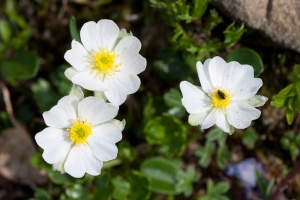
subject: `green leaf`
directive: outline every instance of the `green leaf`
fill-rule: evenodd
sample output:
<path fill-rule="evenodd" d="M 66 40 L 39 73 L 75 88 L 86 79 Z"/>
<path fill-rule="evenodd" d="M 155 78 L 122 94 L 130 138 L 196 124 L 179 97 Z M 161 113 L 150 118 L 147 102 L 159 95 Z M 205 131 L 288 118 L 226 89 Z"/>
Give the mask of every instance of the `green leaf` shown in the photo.
<path fill-rule="evenodd" d="M 111 196 L 113 191 L 113 187 L 111 187 L 110 182 L 110 178 L 111 180 L 110 174 L 106 173 L 101 173 L 100 176 L 98 176 L 95 178 L 94 185 L 96 189 L 95 195 L 96 199 L 106 200 L 110 199 Z"/>
<path fill-rule="evenodd" d="M 50 74 L 50 79 L 53 84 L 57 89 L 61 95 L 65 96 L 68 95 L 71 89 L 73 84 L 72 83 L 64 74 L 64 71 L 70 66 L 62 65 L 58 67 L 54 72 Z"/>
<path fill-rule="evenodd" d="M 0 22 L 0 36 L 4 43 L 8 43 L 12 35 L 11 30 L 11 29 L 8 22 L 6 21 L 8 20 L 1 19 Z"/>
<path fill-rule="evenodd" d="M 228 149 L 226 145 L 227 144 L 224 144 L 220 146 L 219 147 L 217 151 L 217 164 L 220 169 L 225 169 L 226 166 L 231 157 L 231 153 Z"/>
<path fill-rule="evenodd" d="M 201 18 L 207 9 L 208 3 L 209 5 L 210 0 L 200 0 L 202 1 L 197 0 L 193 0 L 193 7 L 192 7 L 193 9 L 192 16 L 197 20 Z"/>
<path fill-rule="evenodd" d="M 142 200 L 140 199 L 146 200 L 150 198 L 151 194 L 151 193 L 149 190 L 149 182 L 147 178 L 142 175 L 139 171 L 131 171 L 129 175 L 131 187 L 130 198 L 128 199 L 133 200 Z"/>
<path fill-rule="evenodd" d="M 128 195 L 130 194 L 130 190 L 131 186 L 129 182 L 122 177 L 121 176 L 117 176 L 112 180 L 112 184 L 114 187 L 113 194 L 113 198 L 117 200 L 125 200 Z"/>
<path fill-rule="evenodd" d="M 141 167 L 141 172 L 144 176 L 148 178 L 150 185 L 149 189 L 154 192 L 156 192 L 164 194 L 177 194 L 176 187 L 176 176 L 177 172 L 180 168 L 180 162 L 177 160 L 170 160 L 160 157 L 156 157 L 145 160 L 142 164 Z"/>
<path fill-rule="evenodd" d="M 72 38 L 73 39 L 80 43 L 81 43 L 80 35 L 79 34 L 76 23 L 76 19 L 73 15 L 70 19 L 69 24 L 70 33 Z"/>
<path fill-rule="evenodd" d="M 187 197 L 191 195 L 193 191 L 193 183 L 199 180 L 200 177 L 196 172 L 195 168 L 191 166 L 190 166 L 185 170 L 187 171 L 179 170 L 176 177 L 176 178 L 178 181 L 178 182 L 176 186 L 176 190 L 181 193 L 184 193 L 184 196 Z"/>
<path fill-rule="evenodd" d="M 230 188 L 230 186 L 225 182 L 220 182 L 215 185 L 211 179 L 209 179 L 207 183 L 207 185 L 206 194 L 200 197 L 199 200 L 229 200 L 229 198 L 223 194 L 226 193 Z"/>
<path fill-rule="evenodd" d="M 67 198 L 68 197 L 72 199 L 79 199 L 92 200 L 93 198 L 93 194 L 89 192 L 86 188 L 82 187 L 84 186 L 78 183 L 77 183 L 73 185 L 72 186 L 67 188 L 66 191 Z"/>
<path fill-rule="evenodd" d="M 226 59 L 228 63 L 229 62 L 232 61 L 236 61 L 240 63 L 241 64 L 246 64 L 251 65 L 254 69 L 254 73 L 255 77 L 259 77 L 259 76 L 263 71 L 264 69 L 263 62 L 259 54 L 255 51 L 249 48 L 240 47 L 229 53 Z"/>
<path fill-rule="evenodd" d="M 289 125 L 291 125 L 293 121 L 294 113 L 294 111 L 290 109 L 287 108 L 286 113 L 286 118 Z"/>
<path fill-rule="evenodd" d="M 157 144 L 161 145 L 161 148 L 164 153 L 169 156 L 173 156 L 182 153 L 186 146 L 185 144 L 186 138 L 186 127 L 182 124 L 183 123 L 174 117 L 166 114 L 162 115 L 164 116 L 157 117 L 151 120 L 145 125 L 144 130 L 146 137 L 147 142 L 150 144 Z"/>
<path fill-rule="evenodd" d="M 244 131 L 245 132 L 241 134 L 241 138 L 242 142 L 244 145 L 248 144 L 252 144 L 255 143 L 255 142 L 258 138 L 258 136 L 257 132 L 253 129 L 248 129 Z"/>
<path fill-rule="evenodd" d="M 229 25 L 228 25 L 226 29 L 223 33 L 224 33 L 225 41 L 224 39 L 224 44 L 227 48 L 231 47 L 237 43 L 241 37 L 246 31 L 244 28 L 244 24 L 243 23 L 238 27 L 236 27 L 234 22 Z"/>
<path fill-rule="evenodd" d="M 49 169 L 48 172 L 48 176 L 50 180 L 54 183 L 59 185 L 63 185 L 68 184 L 75 180 L 74 178 L 69 175 L 65 173 L 66 174 L 62 174 L 56 171 L 54 171 L 51 169 Z"/>
<path fill-rule="evenodd" d="M 274 176 L 268 184 L 265 191 L 265 195 L 266 199 L 270 199 L 272 192 L 273 187 L 275 183 L 275 179 Z"/>
<path fill-rule="evenodd" d="M 198 162 L 198 164 L 202 167 L 207 167 L 210 163 L 211 162 L 213 153 L 215 149 L 215 144 L 212 142 L 206 142 L 204 147 L 200 147 L 195 151 L 195 155 L 201 158 L 200 159 Z"/>
<path fill-rule="evenodd" d="M 167 93 L 164 94 L 163 98 L 166 105 L 170 107 L 170 108 L 168 111 L 169 114 L 178 118 L 182 118 L 186 112 L 184 107 L 183 106 L 181 101 L 182 97 L 182 96 L 179 90 L 174 88 L 170 89 Z"/>
<path fill-rule="evenodd" d="M 3 73 L 3 74 L 6 78 L 19 79 L 28 79 L 33 77 L 37 74 L 38 68 L 38 56 L 36 52 L 26 52 L 18 51 L 13 58 L 7 59 L 9 60 L 4 60 L 1 64 L 0 69 Z"/>
<path fill-rule="evenodd" d="M 218 141 L 219 145 L 221 145 L 225 143 L 227 137 L 227 133 L 224 133 L 221 129 L 217 128 L 213 128 L 213 129 L 209 131 L 206 135 L 207 141 L 209 142 Z"/>
<path fill-rule="evenodd" d="M 32 84 L 31 88 L 33 92 L 33 96 L 39 108 L 40 113 L 45 112 L 43 111 L 50 110 L 55 104 L 56 106 L 58 99 L 59 101 L 60 96 L 53 88 L 47 80 L 40 78 L 33 84 Z"/>
<path fill-rule="evenodd" d="M 34 200 L 50 200 L 52 199 L 51 196 L 47 190 L 43 188 L 37 188 L 34 194 Z"/>

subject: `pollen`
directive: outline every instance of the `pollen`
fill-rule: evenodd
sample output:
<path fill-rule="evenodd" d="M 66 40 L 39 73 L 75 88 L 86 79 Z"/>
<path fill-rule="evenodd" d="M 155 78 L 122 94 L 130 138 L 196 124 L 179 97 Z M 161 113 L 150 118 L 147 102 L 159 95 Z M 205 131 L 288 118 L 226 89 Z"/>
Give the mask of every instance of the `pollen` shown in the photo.
<path fill-rule="evenodd" d="M 230 98 L 231 98 L 229 91 L 225 90 L 221 90 L 219 89 L 217 90 L 212 92 L 211 101 L 212 102 L 211 106 L 214 107 L 218 109 L 218 111 L 225 109 L 226 109 L 226 108 L 230 102 Z"/>
<path fill-rule="evenodd" d="M 116 63 L 116 59 L 120 56 L 114 51 L 109 51 L 107 46 L 104 48 L 98 48 L 98 50 L 90 54 L 89 57 L 90 68 L 92 69 L 92 73 L 97 74 L 100 80 L 105 80 L 103 79 L 108 78 L 117 72 L 121 71 L 118 68 L 122 65 L 121 61 L 120 63 Z"/>
<path fill-rule="evenodd" d="M 85 144 L 87 141 L 88 136 L 92 134 L 92 123 L 83 118 L 77 118 L 72 120 L 73 124 L 71 128 L 67 129 L 69 138 L 71 139 L 73 145 L 74 144 L 77 146 L 81 144 Z"/>

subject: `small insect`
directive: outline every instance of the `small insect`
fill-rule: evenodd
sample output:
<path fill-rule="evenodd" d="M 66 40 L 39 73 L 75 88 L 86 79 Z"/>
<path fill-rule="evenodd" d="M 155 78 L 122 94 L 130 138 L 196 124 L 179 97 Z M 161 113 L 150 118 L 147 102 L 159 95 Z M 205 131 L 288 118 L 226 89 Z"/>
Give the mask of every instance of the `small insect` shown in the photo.
<path fill-rule="evenodd" d="M 226 100 L 226 96 L 222 91 L 218 90 L 217 92 L 219 97 L 224 100 L 225 98 Z"/>

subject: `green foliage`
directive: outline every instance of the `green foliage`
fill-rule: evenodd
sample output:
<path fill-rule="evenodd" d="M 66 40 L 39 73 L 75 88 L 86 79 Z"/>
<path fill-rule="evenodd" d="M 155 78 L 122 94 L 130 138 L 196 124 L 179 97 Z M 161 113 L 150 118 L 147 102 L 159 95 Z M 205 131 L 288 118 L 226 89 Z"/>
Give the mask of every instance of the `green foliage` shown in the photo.
<path fill-rule="evenodd" d="M 259 77 L 262 72 L 264 71 L 263 62 L 260 56 L 257 52 L 252 49 L 247 48 L 243 47 L 240 47 L 229 53 L 226 59 L 227 62 L 234 61 L 236 61 L 240 63 L 241 64 L 246 64 L 251 65 L 254 69 L 254 75 L 255 77 Z"/>
<path fill-rule="evenodd" d="M 248 129 L 244 131 L 240 136 L 243 144 L 246 145 L 253 145 L 258 138 L 258 133 L 253 129 Z"/>
<path fill-rule="evenodd" d="M 51 196 L 46 189 L 42 188 L 39 188 L 35 191 L 34 196 L 35 197 L 28 199 L 31 200 L 52 200 L 52 197 Z"/>
<path fill-rule="evenodd" d="M 165 103 L 169 108 L 167 112 L 171 115 L 176 117 L 180 119 L 181 118 L 183 117 L 186 111 L 181 102 L 182 96 L 179 90 L 174 88 L 172 88 L 172 89 L 164 94 L 163 98 Z"/>
<path fill-rule="evenodd" d="M 0 70 L 7 79 L 27 79 L 31 78 L 35 76 L 38 70 L 39 65 L 38 64 L 38 56 L 36 52 L 27 52 L 19 51 L 15 53 L 14 57 L 11 58 L 4 61 L 0 63 Z"/>
<path fill-rule="evenodd" d="M 194 167 L 190 166 L 185 170 L 187 171 L 180 170 L 178 171 L 177 176 L 177 181 L 178 181 L 176 186 L 176 190 L 181 193 L 183 193 L 185 197 L 187 197 L 191 195 L 193 191 L 193 183 L 199 180 L 200 176 L 200 175 L 197 174 Z"/>
<path fill-rule="evenodd" d="M 185 144 L 186 138 L 186 128 L 182 123 L 182 122 L 177 119 L 176 118 L 166 114 L 163 115 L 155 118 L 149 121 L 145 126 L 144 131 L 147 141 L 149 144 L 153 144 L 160 145 L 160 148 L 162 152 L 166 155 L 171 157 L 182 153 L 186 146 Z"/>
<path fill-rule="evenodd" d="M 292 83 L 283 89 L 276 95 L 273 96 L 271 104 L 276 107 L 280 108 L 281 107 L 286 107 L 286 118 L 289 125 L 293 122 L 294 114 L 295 111 L 300 112 L 300 65 L 295 65 L 293 71 L 293 72 L 290 77 L 290 79 Z"/>
<path fill-rule="evenodd" d="M 206 134 L 206 139 L 205 144 L 203 147 L 201 146 L 195 151 L 195 155 L 199 157 L 200 158 L 198 162 L 198 163 L 201 167 L 205 167 L 205 168 L 209 166 L 213 158 L 213 155 L 217 147 L 214 142 L 216 141 L 218 144 L 216 161 L 218 166 L 222 169 L 224 169 L 225 168 L 228 161 L 231 157 L 231 154 L 227 147 L 225 143 L 227 136 L 227 134 L 217 128 L 215 128 L 211 130 Z"/>
<path fill-rule="evenodd" d="M 292 131 L 288 131 L 286 135 L 282 137 L 281 137 L 280 141 L 282 148 L 289 151 L 290 155 L 294 161 L 299 156 L 300 152 L 300 134 L 294 134 L 294 132 Z"/>
<path fill-rule="evenodd" d="M 268 184 L 266 184 L 264 179 L 265 178 L 263 178 L 261 173 L 256 169 L 256 171 L 257 183 L 260 190 L 263 194 L 264 195 L 264 199 L 268 200 L 271 197 L 274 184 L 275 184 L 275 180 L 274 176 Z"/>
<path fill-rule="evenodd" d="M 125 200 L 126 198 L 130 193 L 130 189 L 131 187 L 129 182 L 122 177 L 121 176 L 117 176 L 113 179 L 112 180 L 112 184 L 114 188 L 113 193 L 113 198 L 117 200 Z"/>
<path fill-rule="evenodd" d="M 244 28 L 244 24 L 242 24 L 238 27 L 234 26 L 235 25 L 234 21 L 232 24 L 228 25 L 225 31 L 223 32 L 225 37 L 224 41 L 224 45 L 228 48 L 231 47 L 237 43 L 242 36 L 246 31 Z"/>
<path fill-rule="evenodd" d="M 141 199 L 146 200 L 150 198 L 151 194 L 150 190 L 149 189 L 149 183 L 148 179 L 141 174 L 141 172 L 137 171 L 131 171 L 129 175 L 131 185 L 130 200 L 139 200 Z"/>
<path fill-rule="evenodd" d="M 81 43 L 80 35 L 79 34 L 76 23 L 76 19 L 73 15 L 70 19 L 69 23 L 69 27 L 71 36 L 72 39 L 76 40 L 76 41 Z"/>
<path fill-rule="evenodd" d="M 205 195 L 202 196 L 198 199 L 201 200 L 229 200 L 229 198 L 225 195 L 223 194 L 226 193 L 230 188 L 230 186 L 225 182 L 220 182 L 215 185 L 211 179 L 209 179 L 207 183 L 206 191 Z"/>
<path fill-rule="evenodd" d="M 168 160 L 164 158 L 160 157 L 155 157 L 145 160 L 141 165 L 141 172 L 149 181 L 149 187 L 150 191 L 156 192 L 164 194 L 178 194 L 178 191 L 176 189 L 176 175 L 180 168 L 180 162 L 177 160 Z"/>

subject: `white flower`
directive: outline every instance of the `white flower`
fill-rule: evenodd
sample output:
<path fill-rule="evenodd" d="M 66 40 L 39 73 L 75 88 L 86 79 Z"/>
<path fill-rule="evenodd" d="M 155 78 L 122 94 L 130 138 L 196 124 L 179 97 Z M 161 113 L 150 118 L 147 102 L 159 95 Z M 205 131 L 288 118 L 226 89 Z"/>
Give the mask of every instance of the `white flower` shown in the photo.
<path fill-rule="evenodd" d="M 84 24 L 80 31 L 80 35 L 82 44 L 74 40 L 72 42 L 71 49 L 66 52 L 64 58 L 73 66 L 65 71 L 65 75 L 74 83 L 88 90 L 94 91 L 103 92 L 108 100 L 115 105 L 121 105 L 125 101 L 128 94 L 131 94 L 137 91 L 140 85 L 140 80 L 137 75 L 146 69 L 146 59 L 139 54 L 141 48 L 141 44 L 139 40 L 124 30 L 120 30 L 118 26 L 113 21 L 104 19 L 99 21 L 96 23 L 91 21 Z"/>
<path fill-rule="evenodd" d="M 121 140 L 122 136 L 121 133 L 125 124 L 117 120 L 113 119 L 117 114 L 118 108 L 110 103 L 106 103 L 102 99 L 95 97 L 87 97 L 80 101 L 78 97 L 73 95 L 68 95 L 59 100 L 57 105 L 48 111 L 43 113 L 43 115 L 46 125 L 49 126 L 42 131 L 36 134 L 35 139 L 37 143 L 44 151 L 42 155 L 46 162 L 53 165 L 53 169 L 62 172 L 66 172 L 72 176 L 78 178 L 82 177 L 86 173 L 93 175 L 99 175 L 103 164 L 103 162 L 111 160 L 116 158 L 118 150 L 115 143 Z"/>
<path fill-rule="evenodd" d="M 214 58 L 206 60 L 203 65 L 198 60 L 197 65 L 197 69 L 200 82 L 202 87 L 198 87 L 186 81 L 180 82 L 180 88 L 183 95 L 182 102 L 188 113 L 190 113 L 189 122 L 192 126 L 201 125 L 201 129 L 207 129 L 215 124 L 225 132 L 232 134 L 234 132 L 234 128 L 241 129 L 245 129 L 250 125 L 251 121 L 259 118 L 261 112 L 254 107 L 262 106 L 267 100 L 267 98 L 263 96 L 255 95 L 260 87 L 262 86 L 262 80 L 259 78 L 254 78 L 254 71 L 252 66 L 248 65 L 242 65 L 235 61 L 227 63 L 220 57 L 214 57 Z"/>

